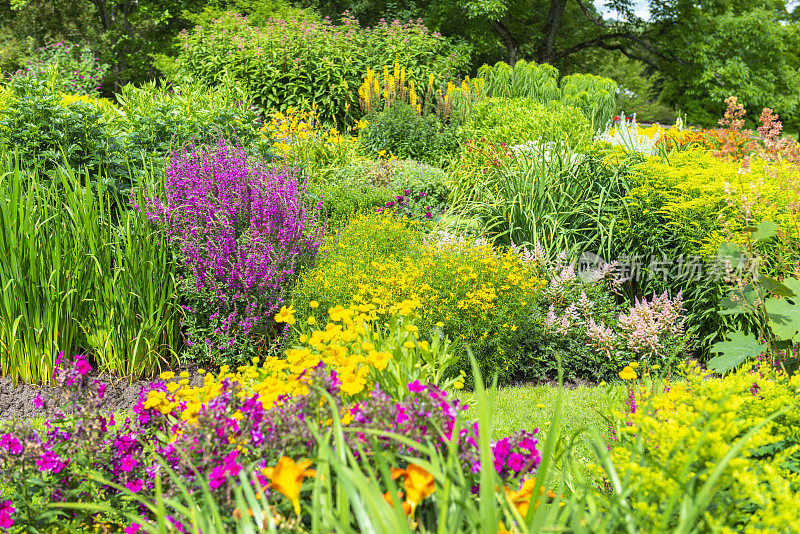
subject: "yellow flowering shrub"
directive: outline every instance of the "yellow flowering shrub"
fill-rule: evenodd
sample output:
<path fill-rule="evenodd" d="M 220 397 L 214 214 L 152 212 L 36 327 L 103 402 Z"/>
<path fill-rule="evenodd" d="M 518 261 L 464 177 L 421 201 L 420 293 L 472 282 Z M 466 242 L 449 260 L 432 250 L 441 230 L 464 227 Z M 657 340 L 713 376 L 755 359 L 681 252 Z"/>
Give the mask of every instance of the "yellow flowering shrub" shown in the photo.
<path fill-rule="evenodd" d="M 202 407 L 225 391 L 225 382 L 238 383 L 237 394 L 246 400 L 256 392 L 265 409 L 272 407 L 284 398 L 308 394 L 314 371 L 321 365 L 328 371 L 336 371 L 344 401 L 353 402 L 361 399 L 378 383 L 383 391 L 392 394 L 394 399 L 401 399 L 408 393 L 407 384 L 415 380 L 447 386 L 457 384 L 461 380 L 443 381 L 440 367 L 448 365 L 448 345 L 437 338 L 430 341 L 421 336 L 413 318 L 420 306 L 420 301 L 405 299 L 389 307 L 366 304 L 345 307 L 340 305 L 321 311 L 317 302 L 309 302 L 310 313 L 303 318 L 296 316 L 294 306 L 283 307 L 275 317 L 276 322 L 288 325 L 297 332 L 297 343 L 287 349 L 282 357 L 253 358 L 250 364 L 233 369 L 223 365 L 217 374 L 201 371 L 202 383 L 192 386 L 188 372 L 177 375 L 172 371 L 161 374 L 161 378 L 167 381 L 166 391 L 150 390 L 143 404 L 145 409 L 156 409 L 163 414 L 171 414 L 193 424 Z M 380 324 L 375 323 L 379 316 L 379 310 L 388 314 L 383 316 Z"/>
<path fill-rule="evenodd" d="M 630 190 L 614 230 L 617 245 L 613 255 L 641 268 L 641 276 L 632 282 L 630 295 L 643 295 L 667 290 L 673 295 L 682 290 L 688 312 L 687 331 L 696 337 L 703 351 L 746 318 L 717 315 L 719 300 L 727 295 L 730 289 L 723 279 L 724 265 L 716 256 L 722 243 L 735 242 L 744 245 L 749 234 L 743 229 L 757 226 L 761 221 L 773 221 L 781 227 L 780 239 L 759 243 L 757 247 L 763 254 L 762 272 L 779 279 L 792 273 L 800 257 L 797 237 L 798 207 L 800 203 L 800 169 L 786 162 L 768 162 L 756 157 L 737 161 L 725 160 L 702 148 L 693 147 L 682 151 L 672 152 L 662 157 L 649 157 L 628 167 Z M 618 151 L 601 151 L 608 159 L 620 161 Z"/>
<path fill-rule="evenodd" d="M 520 325 L 530 317 L 532 308 L 541 300 L 541 290 L 548 283 L 515 252 L 504 253 L 487 243 L 464 241 L 447 237 L 438 241 L 419 232 L 415 223 L 374 214 L 365 214 L 352 220 L 334 240 L 329 241 L 323 248 L 318 266 L 302 273 L 293 293 L 293 303 L 300 313 L 305 313 L 311 300 L 319 301 L 320 309 L 325 310 L 341 303 L 357 306 L 374 304 L 379 317 L 386 316 L 396 304 L 410 298 L 420 302 L 418 325 L 424 333 L 440 325 L 462 356 L 467 346 L 472 350 L 485 372 L 507 374 L 513 373 L 518 355 L 509 351 L 508 342 Z M 464 359 L 460 364 L 468 370 L 469 363 Z"/>
<path fill-rule="evenodd" d="M 405 67 L 396 59 L 392 69 L 383 65 L 382 72 L 369 68 L 358 91 L 361 110 L 366 114 L 374 113 L 397 102 L 407 103 L 418 115 L 433 110 L 440 119 L 445 120 L 449 118 L 455 108 L 463 114 L 468 106 L 482 98 L 484 82 L 482 78 L 471 80 L 467 75 L 458 86 L 450 81 L 441 90 L 435 82 L 434 74 L 430 73 L 425 76 L 427 83 L 418 84 L 421 80 L 415 80 Z"/>
<path fill-rule="evenodd" d="M 752 221 L 772 220 L 793 232 L 795 221 L 792 204 L 798 202 L 797 194 L 786 194 L 792 190 L 788 185 L 797 180 L 798 169 L 786 164 L 776 164 L 754 159 L 746 166 L 739 162 L 725 161 L 702 149 L 694 149 L 671 154 L 666 160 L 652 157 L 636 167 L 631 177 L 633 186 L 628 199 L 628 214 L 617 225 L 622 241 L 632 241 L 632 247 L 645 254 L 652 252 L 639 245 L 652 241 L 653 230 L 660 228 L 667 246 L 678 246 L 685 254 L 715 255 L 719 245 L 729 239 L 720 226 L 720 215 L 729 221 L 744 204 L 751 205 Z M 736 233 L 736 221 L 731 229 Z"/>
<path fill-rule="evenodd" d="M 308 165 L 312 175 L 323 169 L 340 167 L 358 155 L 358 138 L 339 131 L 335 128 L 327 128 L 322 126 L 316 111 L 303 111 L 290 106 L 286 110 L 273 112 L 260 130 L 261 137 L 270 141 L 276 153 L 294 164 Z M 363 127 L 364 123 L 358 121 L 355 127 L 357 130 Z"/>
<path fill-rule="evenodd" d="M 638 406 L 617 428 L 618 441 L 611 447 L 611 458 L 624 486 L 630 490 L 626 497 L 640 526 L 651 532 L 665 532 L 675 528 L 682 497 L 696 499 L 703 485 L 717 468 L 722 469 L 719 478 L 713 485 L 713 494 L 700 523 L 700 532 L 795 532 L 797 513 L 800 505 L 800 375 L 790 377 L 767 368 L 755 369 L 751 366 L 722 378 L 715 378 L 692 364 L 684 367 L 685 379 L 671 384 L 665 391 L 652 395 L 637 393 Z M 778 416 L 761 427 L 745 442 L 743 448 L 728 461 L 728 453 L 748 432 L 779 411 Z M 667 513 L 671 499 L 678 496 L 672 516 Z"/>
<path fill-rule="evenodd" d="M 122 111 L 117 108 L 111 100 L 104 98 L 98 98 L 86 95 L 72 94 L 65 93 L 61 95 L 60 105 L 67 106 L 77 103 L 82 103 L 93 107 L 106 114 L 113 115 L 123 115 Z"/>

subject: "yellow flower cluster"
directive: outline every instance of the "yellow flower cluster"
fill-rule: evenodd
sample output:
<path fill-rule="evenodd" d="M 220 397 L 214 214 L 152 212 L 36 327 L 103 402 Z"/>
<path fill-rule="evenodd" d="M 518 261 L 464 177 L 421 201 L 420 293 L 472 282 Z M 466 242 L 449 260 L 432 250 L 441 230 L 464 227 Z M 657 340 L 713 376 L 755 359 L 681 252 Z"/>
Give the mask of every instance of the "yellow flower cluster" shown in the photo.
<path fill-rule="evenodd" d="M 475 343 L 505 332 L 513 332 L 529 313 L 529 305 L 534 303 L 547 283 L 532 266 L 527 264 L 513 251 L 503 253 L 488 243 L 423 243 L 412 223 L 368 213 L 355 218 L 341 233 L 335 246 L 329 245 L 323 253 L 323 261 L 315 268 L 304 273 L 295 290 L 295 304 L 302 309 L 306 300 L 322 294 L 328 307 L 342 301 L 355 306 L 373 303 L 379 316 L 388 315 L 397 303 L 410 299 L 421 302 L 418 325 L 423 329 L 431 328 L 438 323 L 446 324 L 446 333 L 457 346 L 470 346 L 476 351 Z"/>
<path fill-rule="evenodd" d="M 111 101 L 105 98 L 97 98 L 86 95 L 68 94 L 61 94 L 61 99 L 60 104 L 63 106 L 68 106 L 77 103 L 82 103 L 108 111 L 115 111 L 121 113 Z"/>
<path fill-rule="evenodd" d="M 669 531 L 674 527 L 662 513 L 674 494 L 683 494 L 690 485 L 699 489 L 717 467 L 722 468 L 721 476 L 714 485 L 715 492 L 707 508 L 716 510 L 714 514 L 707 514 L 699 531 L 730 532 L 738 531 L 753 532 L 780 531 L 793 522 L 795 512 L 800 506 L 800 476 L 787 467 L 800 457 L 800 374 L 791 378 L 762 366 L 756 374 L 749 367 L 722 378 L 715 378 L 693 365 L 683 367 L 686 379 L 675 383 L 665 392 L 637 396 L 637 412 L 627 416 L 632 426 L 625 424 L 618 430 L 621 439 L 612 450 L 613 463 L 622 479 L 637 481 L 628 499 L 643 523 L 654 531 Z M 738 455 L 726 464 L 726 457 L 735 443 L 767 418 L 784 409 L 781 415 L 755 432 Z"/>
<path fill-rule="evenodd" d="M 780 224 L 784 230 L 793 236 L 797 215 L 794 206 L 798 199 L 797 195 L 786 193 L 792 189 L 789 184 L 797 182 L 796 170 L 787 164 L 770 164 L 755 158 L 745 170 L 738 163 L 725 161 L 704 150 L 694 149 L 672 154 L 666 162 L 653 157 L 637 166 L 632 177 L 633 184 L 628 200 L 628 215 L 618 226 L 622 239 L 643 239 L 628 234 L 647 232 L 647 228 L 662 227 L 671 229 L 680 240 L 684 251 L 695 254 L 715 255 L 719 245 L 730 238 L 722 232 L 720 217 L 731 222 L 730 230 L 743 240 L 744 235 L 738 231 L 741 226 L 735 219 L 736 213 L 746 206 L 750 213 L 754 225 L 763 220 L 770 220 Z"/>
<path fill-rule="evenodd" d="M 460 85 L 460 90 L 453 82 L 448 82 L 445 90 L 434 88 L 434 75 L 430 72 L 427 77 L 427 85 L 423 93 L 419 93 L 419 89 L 414 79 L 407 75 L 406 67 L 400 65 L 396 58 L 392 72 L 388 66 L 384 66 L 381 73 L 369 68 L 358 91 L 362 111 L 369 113 L 391 106 L 395 102 L 407 102 L 420 115 L 429 104 L 433 104 L 435 98 L 437 115 L 441 117 L 448 117 L 452 111 L 456 93 L 461 98 L 470 101 L 477 99 L 481 95 L 484 82 L 482 78 L 471 80 L 467 75 Z"/>
<path fill-rule="evenodd" d="M 241 397 L 248 398 L 257 392 L 264 407 L 269 408 L 280 402 L 280 398 L 308 394 L 310 373 L 322 363 L 327 369 L 336 371 L 341 384 L 341 392 L 352 401 L 371 387 L 379 373 L 385 370 L 393 354 L 388 350 L 378 350 L 375 331 L 370 325 L 378 318 L 379 310 L 402 316 L 411 316 L 421 307 L 418 300 L 406 299 L 389 306 L 373 304 L 361 304 L 345 307 L 340 305 L 328 309 L 328 320 L 323 328 L 313 328 L 317 321 L 297 322 L 294 307 L 283 307 L 275 317 L 276 322 L 300 326 L 299 344 L 285 351 L 285 358 L 268 357 L 260 365 L 257 357 L 249 364 L 233 370 L 224 365 L 216 375 L 202 371 L 203 385 L 191 386 L 188 373 L 182 373 L 177 380 L 173 372 L 162 373 L 161 378 L 168 381 L 167 392 L 150 390 L 144 404 L 145 408 L 158 410 L 163 414 L 172 414 L 194 424 L 203 405 L 220 394 L 225 380 L 239 384 Z M 428 351 L 429 343 L 413 332 L 415 341 L 410 349 Z M 312 300 L 309 307 L 317 310 L 318 304 Z M 409 324 L 406 329 L 417 328 Z"/>
<path fill-rule="evenodd" d="M 347 143 L 354 143 L 358 138 L 343 135 L 335 128 L 325 129 L 320 127 L 317 113 L 313 111 L 302 111 L 290 106 L 284 112 L 278 111 L 271 114 L 268 120 L 261 129 L 261 137 L 265 139 L 271 139 L 274 147 L 282 156 L 289 157 L 296 146 L 307 141 L 317 142 L 327 147 L 334 147 Z"/>

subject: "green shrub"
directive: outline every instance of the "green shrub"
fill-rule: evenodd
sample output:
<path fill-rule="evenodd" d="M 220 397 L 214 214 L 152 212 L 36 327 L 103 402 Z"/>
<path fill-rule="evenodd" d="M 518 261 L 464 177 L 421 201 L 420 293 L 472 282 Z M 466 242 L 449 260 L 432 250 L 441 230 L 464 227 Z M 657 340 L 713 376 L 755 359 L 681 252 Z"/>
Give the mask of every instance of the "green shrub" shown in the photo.
<path fill-rule="evenodd" d="M 64 42 L 60 42 L 37 49 L 35 56 L 27 60 L 25 68 L 12 75 L 11 80 L 12 85 L 16 82 L 24 78 L 39 80 L 45 82 L 50 92 L 93 95 L 97 94 L 109 68 L 107 64 L 100 62 L 95 53 L 86 45 L 71 44 Z"/>
<path fill-rule="evenodd" d="M 341 26 L 335 26 L 328 21 L 296 20 L 274 20 L 262 28 L 251 27 L 243 16 L 229 13 L 206 26 L 199 26 L 180 36 L 181 49 L 177 62 L 177 75 L 207 86 L 222 85 L 232 81 L 244 90 L 248 98 L 265 110 L 283 110 L 290 106 L 305 110 L 315 109 L 323 120 L 344 119 L 349 105 L 351 114 L 356 111 L 358 101 L 357 90 L 367 69 L 393 64 L 398 57 L 413 78 L 422 79 L 430 71 L 440 79 L 452 79 L 467 66 L 468 57 L 462 47 L 453 45 L 441 36 L 429 32 L 420 24 L 381 23 L 378 27 L 362 29 L 354 19 L 345 17 Z"/>
<path fill-rule="evenodd" d="M 476 138 L 484 138 L 494 142 L 516 145 L 530 141 L 559 142 L 578 148 L 585 146 L 590 140 L 594 133 L 589 122 L 578 108 L 567 106 L 557 101 L 541 104 L 527 98 L 516 98 L 510 99 L 488 98 L 475 105 L 465 127 L 469 136 Z"/>
<path fill-rule="evenodd" d="M 105 99 L 52 92 L 45 81 L 32 78 L 17 80 L 4 95 L 4 105 L 0 107 L 0 150 L 18 153 L 23 165 L 49 171 L 60 165 L 83 170 L 92 176 L 102 176 L 124 187 L 135 182 L 137 177 L 147 166 L 147 159 L 165 157 L 170 151 L 188 143 L 206 143 L 225 136 L 245 145 L 266 149 L 260 142 L 256 111 L 236 99 L 236 95 L 219 90 L 204 90 L 197 86 L 169 88 L 152 82 L 141 87 L 125 86 L 117 96 L 118 106 Z"/>
<path fill-rule="evenodd" d="M 15 83 L 13 97 L 7 101 L 7 106 L 0 111 L 0 150 L 7 153 L 12 152 L 19 156 L 19 161 L 26 165 L 34 165 L 47 170 L 64 163 L 76 169 L 85 169 L 94 175 L 103 172 L 116 175 L 121 162 L 121 132 L 109 122 L 104 113 L 86 102 L 78 101 L 66 106 L 61 104 L 61 96 L 49 90 L 44 81 L 30 77 Z"/>
<path fill-rule="evenodd" d="M 526 98 L 536 103 L 546 105 L 553 101 L 559 101 L 565 105 L 579 109 L 589 122 L 592 133 L 604 128 L 616 112 L 616 101 L 617 85 L 612 79 L 588 74 L 575 74 L 563 77 L 559 83 L 559 71 L 550 65 L 519 61 L 512 67 L 502 61 L 492 66 L 484 65 L 478 69 L 478 75 L 484 79 L 484 94 L 489 97 L 508 99 Z"/>
<path fill-rule="evenodd" d="M 392 190 L 385 187 L 353 186 L 329 185 L 331 186 L 314 186 L 314 195 L 323 197 L 323 208 L 329 225 L 335 226 L 342 222 L 346 221 L 354 215 L 370 212 L 374 212 L 379 208 L 385 207 L 386 203 L 394 199 L 396 195 Z"/>
<path fill-rule="evenodd" d="M 222 137 L 233 140 L 244 146 L 258 145 L 261 138 L 258 129 L 259 115 L 238 92 L 221 88 L 206 89 L 196 84 L 173 86 L 151 82 L 139 86 L 125 85 L 117 96 L 120 110 L 119 126 L 125 133 L 123 140 L 125 152 L 136 157 L 153 155 L 162 156 L 188 143 L 200 144 L 213 142 Z"/>
<path fill-rule="evenodd" d="M 548 64 L 540 64 L 520 60 L 513 67 L 504 62 L 498 62 L 494 66 L 484 65 L 478 69 L 478 76 L 484 79 L 484 89 L 486 96 L 490 97 L 510 99 L 517 98 L 527 98 L 539 103 L 545 104 L 560 97 L 560 91 L 558 87 L 559 70 Z"/>
<path fill-rule="evenodd" d="M 665 159 L 651 157 L 633 167 L 629 176 L 630 192 L 626 200 L 626 209 L 618 218 L 612 258 L 625 257 L 641 264 L 641 277 L 623 286 L 629 295 L 668 290 L 674 295 L 682 288 L 689 313 L 689 331 L 697 336 L 703 350 L 720 339 L 725 331 L 737 327 L 751 328 L 744 316 L 718 315 L 718 302 L 728 291 L 729 284 L 723 279 L 717 252 L 722 243 L 734 239 L 743 245 L 744 234 L 739 231 L 746 225 L 736 217 L 747 206 L 751 224 L 756 225 L 765 220 L 777 221 L 785 235 L 794 235 L 793 198 L 785 193 L 797 188 L 798 172 L 787 164 L 772 164 L 753 157 L 746 172 L 741 172 L 739 163 L 723 160 L 704 150 L 694 149 L 672 153 Z M 789 275 L 798 259 L 796 239 L 760 243 L 767 259 L 762 266 L 769 276 L 780 278 Z M 657 271 L 665 261 L 670 261 L 670 276 Z"/>
<path fill-rule="evenodd" d="M 417 194 L 423 191 L 433 204 L 443 204 L 447 202 L 449 192 L 446 182 L 446 173 L 440 168 L 411 160 L 362 160 L 354 161 L 343 167 L 336 169 L 329 179 L 330 183 L 345 187 L 385 187 L 396 195 L 408 190 Z"/>
<path fill-rule="evenodd" d="M 617 237 L 616 222 L 625 209 L 625 197 L 628 191 L 625 170 L 597 159 L 572 152 L 567 146 L 558 143 L 521 145 L 512 149 L 488 143 L 468 145 L 458 173 L 452 179 L 454 205 L 458 207 L 460 216 L 477 222 L 481 230 L 497 244 L 508 246 L 513 244 L 531 246 L 539 244 L 547 257 L 553 258 L 563 251 L 576 258 L 587 251 L 608 259 Z"/>
<path fill-rule="evenodd" d="M 367 116 L 368 124 L 360 133 L 360 140 L 366 152 L 374 157 L 385 154 L 403 158 L 412 159 L 434 165 L 438 164 L 456 152 L 458 148 L 457 128 L 452 125 L 445 125 L 433 114 L 418 114 L 409 104 L 398 103 L 382 111 Z"/>
<path fill-rule="evenodd" d="M 589 121 L 593 132 L 604 129 L 611 121 L 616 112 L 616 99 L 617 85 L 612 79 L 589 74 L 572 74 L 561 79 L 561 100 L 565 105 L 575 107 L 581 110 Z"/>

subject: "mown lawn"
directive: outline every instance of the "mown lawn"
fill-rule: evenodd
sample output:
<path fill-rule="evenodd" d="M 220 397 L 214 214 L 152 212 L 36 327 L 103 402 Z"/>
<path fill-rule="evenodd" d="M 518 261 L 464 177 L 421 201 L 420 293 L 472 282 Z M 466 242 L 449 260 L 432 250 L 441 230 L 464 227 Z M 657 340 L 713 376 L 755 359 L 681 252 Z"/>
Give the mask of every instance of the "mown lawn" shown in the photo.
<path fill-rule="evenodd" d="M 575 435 L 575 453 L 578 460 L 589 462 L 592 456 L 589 442 L 590 436 L 587 430 L 593 428 L 605 435 L 607 427 L 602 415 L 621 408 L 624 396 L 624 385 L 613 386 L 581 387 L 562 390 L 562 405 L 561 436 L 565 443 Z M 540 429 L 543 441 L 554 415 L 559 394 L 558 387 L 549 385 L 531 386 L 522 385 L 498 388 L 495 397 L 493 413 L 493 438 L 498 439 L 519 430 L 531 431 L 536 428 Z M 470 392 L 461 392 L 458 397 L 471 406 L 466 415 L 471 419 L 477 419 L 477 414 L 473 403 L 474 394 Z"/>

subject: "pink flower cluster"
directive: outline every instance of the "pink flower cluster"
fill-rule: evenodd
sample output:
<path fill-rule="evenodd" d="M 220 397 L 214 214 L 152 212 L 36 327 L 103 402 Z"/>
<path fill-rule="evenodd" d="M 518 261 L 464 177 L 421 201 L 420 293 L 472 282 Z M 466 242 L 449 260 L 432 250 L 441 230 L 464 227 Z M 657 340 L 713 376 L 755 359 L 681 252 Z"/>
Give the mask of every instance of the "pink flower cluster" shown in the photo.
<path fill-rule="evenodd" d="M 195 288 L 216 303 L 216 310 L 207 319 L 219 325 L 215 333 L 225 340 L 227 347 L 232 344 L 234 330 L 245 336 L 268 321 L 281 304 L 283 295 L 301 260 L 317 253 L 323 231 L 320 222 L 321 201 L 310 208 L 304 196 L 305 186 L 289 169 L 277 169 L 250 159 L 244 149 L 230 145 L 221 138 L 214 147 L 173 154 L 166 172 L 166 195 L 164 199 L 150 198 L 146 207 L 147 217 L 164 227 L 171 240 L 178 246 L 182 261 L 190 268 Z"/>
<path fill-rule="evenodd" d="M 663 336 L 682 336 L 685 320 L 683 314 L 682 291 L 672 300 L 665 291 L 661 296 L 654 296 L 651 301 L 636 299 L 634 305 L 627 314 L 621 313 L 618 318 L 620 327 L 626 334 L 628 347 L 637 352 L 647 355 L 656 354 L 662 346 Z"/>

